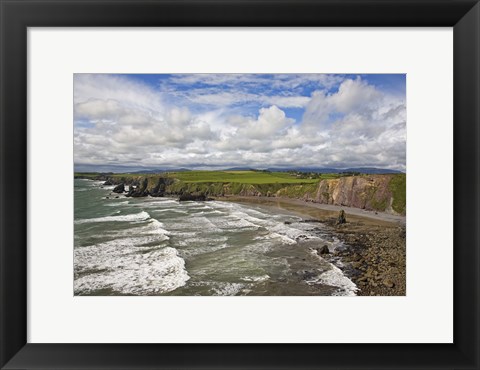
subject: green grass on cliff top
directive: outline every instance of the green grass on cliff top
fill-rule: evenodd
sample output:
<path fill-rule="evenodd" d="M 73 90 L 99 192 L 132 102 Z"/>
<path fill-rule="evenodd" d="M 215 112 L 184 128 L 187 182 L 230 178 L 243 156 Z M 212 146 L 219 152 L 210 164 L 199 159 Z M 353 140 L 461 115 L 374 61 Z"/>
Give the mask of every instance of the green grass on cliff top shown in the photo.
<path fill-rule="evenodd" d="M 232 183 L 255 184 L 307 184 L 316 183 L 324 179 L 328 179 L 340 177 L 338 174 L 323 174 L 317 178 L 313 179 L 305 178 L 299 178 L 294 174 L 283 172 L 242 171 L 199 171 L 172 172 L 163 174 L 120 173 L 108 174 L 109 177 L 127 178 L 134 177 L 148 177 L 167 176 L 189 183 Z M 94 178 L 101 174 L 98 173 L 75 173 L 75 176 L 80 176 L 86 178 Z"/>
<path fill-rule="evenodd" d="M 314 183 L 319 181 L 321 179 L 305 179 L 297 178 L 289 173 L 273 172 L 247 171 L 187 171 L 185 172 L 170 173 L 169 176 L 173 177 L 185 182 L 212 182 L 235 183 L 251 184 L 292 183 Z"/>
<path fill-rule="evenodd" d="M 392 193 L 393 198 L 392 207 L 397 213 L 402 214 L 406 213 L 406 174 L 399 174 L 394 176 L 391 181 L 389 185 L 390 190 Z"/>

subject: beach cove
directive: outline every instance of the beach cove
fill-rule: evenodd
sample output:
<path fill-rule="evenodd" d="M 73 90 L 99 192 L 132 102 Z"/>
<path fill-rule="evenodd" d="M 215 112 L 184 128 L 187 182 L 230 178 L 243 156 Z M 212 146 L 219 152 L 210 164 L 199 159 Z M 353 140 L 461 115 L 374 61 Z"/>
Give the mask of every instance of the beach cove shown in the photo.
<path fill-rule="evenodd" d="M 307 202 L 299 199 L 264 197 L 220 197 L 219 200 L 248 204 L 259 204 L 284 210 L 297 214 L 314 225 L 317 221 L 330 228 L 340 240 L 349 247 L 336 253 L 323 255 L 326 260 L 341 261 L 340 265 L 348 276 L 358 287 L 357 295 L 396 295 L 401 296 L 406 295 L 406 217 L 384 212 L 369 211 L 357 208 Z M 347 223 L 338 225 L 336 221 L 340 210 L 344 210 L 347 218 Z"/>

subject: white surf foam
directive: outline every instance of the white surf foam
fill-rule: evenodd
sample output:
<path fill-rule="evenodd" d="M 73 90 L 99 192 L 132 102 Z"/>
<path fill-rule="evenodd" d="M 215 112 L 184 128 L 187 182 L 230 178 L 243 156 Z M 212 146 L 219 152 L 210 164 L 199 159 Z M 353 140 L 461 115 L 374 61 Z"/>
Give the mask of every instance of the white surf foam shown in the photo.
<path fill-rule="evenodd" d="M 226 243 L 220 243 L 218 244 L 210 245 L 199 247 L 198 246 L 191 248 L 186 249 L 182 249 L 181 253 L 183 256 L 190 257 L 208 253 L 216 252 L 216 251 L 230 247 L 230 245 Z M 189 244 L 184 244 L 187 245 Z"/>
<path fill-rule="evenodd" d="M 116 216 L 108 216 L 96 218 L 75 220 L 75 224 L 91 223 L 102 222 L 118 222 L 116 221 L 125 222 L 136 222 L 149 220 L 150 216 L 147 212 L 143 211 L 137 214 L 122 215 Z"/>
<path fill-rule="evenodd" d="M 116 201 L 112 202 L 104 204 L 106 206 L 121 206 L 128 205 L 129 203 L 129 201 Z"/>
<path fill-rule="evenodd" d="M 278 238 L 283 244 L 295 244 L 297 239 L 302 236 L 304 236 L 309 239 L 318 239 L 318 237 L 310 233 L 302 227 L 301 223 L 299 228 L 287 225 L 280 219 L 275 219 L 269 215 L 260 211 L 243 208 L 233 208 L 232 215 L 245 222 L 247 222 L 258 227 L 263 227 L 271 232 L 269 235 L 265 236 L 265 239 L 273 239 Z M 251 213 L 256 214 L 252 217 Z"/>
<path fill-rule="evenodd" d="M 239 228 L 253 230 L 258 229 L 260 226 L 242 218 L 235 217 L 229 216 L 231 217 L 223 217 L 215 219 L 213 222 L 218 226 L 225 231 L 235 231 Z"/>
<path fill-rule="evenodd" d="M 183 210 L 171 208 L 165 208 L 163 209 L 155 209 L 156 212 L 170 212 L 184 214 L 188 214 L 188 212 Z"/>
<path fill-rule="evenodd" d="M 197 249 L 202 250 L 198 245 L 206 245 L 204 249 L 206 253 L 211 247 L 214 248 L 219 246 L 223 246 L 228 239 L 227 237 L 221 236 L 203 235 L 194 233 L 196 234 L 189 237 L 183 237 L 179 240 L 175 240 L 175 246 L 189 247 L 193 247 L 196 251 Z M 219 247 L 218 249 L 223 249 L 223 247 Z M 194 252 L 192 254 L 200 254 Z M 188 253 L 189 249 L 186 253 Z"/>
<path fill-rule="evenodd" d="M 355 296 L 358 289 L 356 285 L 351 280 L 346 277 L 340 269 L 333 265 L 332 264 L 332 269 L 325 272 L 321 274 L 319 278 L 319 282 L 323 284 L 340 288 L 337 292 L 332 295 L 336 296 Z"/>
<path fill-rule="evenodd" d="M 246 286 L 246 284 L 238 283 L 219 283 L 212 289 L 214 295 L 225 296 L 233 296 L 237 294 L 243 290 Z"/>
<path fill-rule="evenodd" d="M 172 291 L 184 285 L 190 278 L 185 268 L 185 262 L 178 254 L 176 249 L 169 247 L 160 248 L 144 247 L 139 247 L 134 244 L 135 237 L 129 240 L 118 240 L 87 247 L 75 248 L 75 272 L 78 274 L 83 272 L 88 274 L 76 278 L 74 282 L 75 294 L 86 294 L 103 289 L 110 289 L 117 294 L 126 294 L 141 295 L 161 293 Z"/>
<path fill-rule="evenodd" d="M 123 230 L 111 230 L 105 231 L 105 235 L 114 238 L 120 238 L 131 237 L 133 234 L 138 236 L 132 239 L 140 239 L 143 237 L 150 237 L 150 240 L 156 242 L 161 242 L 169 239 L 170 231 L 166 230 L 164 224 L 154 219 L 150 219 L 147 223 L 142 226 L 131 228 L 127 228 Z"/>
<path fill-rule="evenodd" d="M 147 198 L 133 198 L 134 202 L 131 203 L 132 206 L 139 207 L 145 207 L 158 209 L 159 207 L 160 209 L 166 205 L 171 206 L 174 204 L 178 205 L 179 202 L 175 200 L 162 198 L 160 197 L 149 197 Z"/>
<path fill-rule="evenodd" d="M 356 292 L 358 291 L 358 287 L 347 277 L 343 273 L 339 268 L 332 264 L 328 263 L 330 268 L 326 271 L 322 272 L 319 276 L 306 282 L 313 285 L 318 283 L 338 288 L 338 290 L 332 295 L 337 296 L 356 296 Z M 312 250 L 311 253 L 312 254 L 324 262 L 326 262 L 322 257 L 318 256 L 315 250 Z"/>
<path fill-rule="evenodd" d="M 146 229 L 148 231 L 152 231 L 157 234 L 168 235 L 169 233 L 164 227 L 166 226 L 161 222 L 155 219 L 151 219 L 146 227 L 142 229 Z"/>
<path fill-rule="evenodd" d="M 175 225 L 177 229 L 186 230 L 190 231 L 191 230 L 198 230 L 198 231 L 211 233 L 212 232 L 219 232 L 223 231 L 208 218 L 202 215 L 198 216 L 194 215 L 190 215 L 186 220 L 188 222 L 180 222 Z"/>
<path fill-rule="evenodd" d="M 246 276 L 240 279 L 247 282 L 262 282 L 267 280 L 271 277 L 269 275 L 265 274 L 266 275 L 258 276 Z"/>

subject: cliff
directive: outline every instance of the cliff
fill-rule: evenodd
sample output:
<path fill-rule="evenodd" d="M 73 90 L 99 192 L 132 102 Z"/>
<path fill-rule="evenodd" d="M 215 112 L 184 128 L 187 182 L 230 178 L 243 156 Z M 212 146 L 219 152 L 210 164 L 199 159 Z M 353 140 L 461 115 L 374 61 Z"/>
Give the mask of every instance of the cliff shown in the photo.
<path fill-rule="evenodd" d="M 321 203 L 338 205 L 342 205 L 370 210 L 376 210 L 400 214 L 405 214 L 406 198 L 406 174 L 396 174 L 394 175 L 373 175 L 344 177 L 337 179 L 324 180 L 320 181 L 315 197 L 315 201 Z"/>
<path fill-rule="evenodd" d="M 388 174 L 386 175 L 368 175 L 350 176 L 333 179 L 327 179 L 321 180 L 318 184 L 296 185 L 286 187 L 277 192 L 275 196 L 304 199 L 304 200 L 318 203 L 345 206 L 404 215 L 406 211 L 406 174 Z"/>
<path fill-rule="evenodd" d="M 211 196 L 217 197 L 233 195 L 242 196 L 265 196 L 294 198 L 319 203 L 353 207 L 369 210 L 405 215 L 406 209 L 406 174 L 367 175 L 349 176 L 334 178 L 322 179 L 317 182 L 296 184 L 288 183 L 267 183 L 261 184 L 230 182 L 189 182 L 165 175 L 134 175 L 100 174 L 93 175 L 81 174 L 76 174 L 75 178 L 87 178 L 105 181 L 105 185 L 128 185 L 129 189 L 125 196 L 137 197 L 148 196 L 181 196 L 187 194 L 195 195 L 203 198 Z"/>

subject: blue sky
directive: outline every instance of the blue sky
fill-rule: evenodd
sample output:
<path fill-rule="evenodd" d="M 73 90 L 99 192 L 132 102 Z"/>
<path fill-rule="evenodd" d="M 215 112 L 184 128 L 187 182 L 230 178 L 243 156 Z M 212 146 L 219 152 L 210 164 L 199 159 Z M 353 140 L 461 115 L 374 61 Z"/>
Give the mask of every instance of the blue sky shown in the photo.
<path fill-rule="evenodd" d="M 74 123 L 75 163 L 106 166 L 183 167 L 216 168 L 239 166 L 263 168 L 276 166 L 337 167 L 341 168 L 371 166 L 405 170 L 406 118 L 406 75 L 399 74 L 162 74 L 75 74 L 74 79 Z"/>

